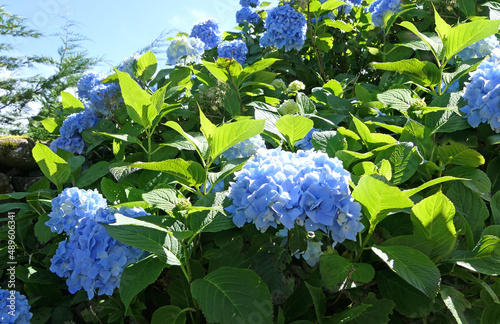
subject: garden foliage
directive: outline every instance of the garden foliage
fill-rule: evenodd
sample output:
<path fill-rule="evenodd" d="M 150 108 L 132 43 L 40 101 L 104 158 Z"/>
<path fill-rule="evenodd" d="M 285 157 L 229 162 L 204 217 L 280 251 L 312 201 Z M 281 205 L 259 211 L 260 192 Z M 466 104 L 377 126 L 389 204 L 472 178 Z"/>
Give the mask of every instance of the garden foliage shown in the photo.
<path fill-rule="evenodd" d="M 301 0 L 271 8 L 259 1 L 240 1 L 239 32 L 220 32 L 214 19 L 196 24 L 191 32 L 173 38 L 166 54 L 170 67 L 160 68 L 153 52 L 132 57 L 107 75 L 85 73 L 78 85 L 78 98 L 62 92 L 64 118 L 44 121 L 46 129 L 61 136 L 49 146 L 38 143 L 32 153 L 45 176 L 26 192 L 0 195 L 0 200 L 18 199 L 0 206 L 0 212 L 16 211 L 17 290 L 29 300 L 32 323 L 62 323 L 66 321 L 106 323 L 495 323 L 500 313 L 500 156 L 500 49 L 498 42 L 500 3 L 481 4 L 466 0 L 455 7 L 443 2 Z M 4 260 L 12 253 L 3 246 L 0 255 Z M 3 280 L 9 276 L 5 266 L 1 267 Z"/>

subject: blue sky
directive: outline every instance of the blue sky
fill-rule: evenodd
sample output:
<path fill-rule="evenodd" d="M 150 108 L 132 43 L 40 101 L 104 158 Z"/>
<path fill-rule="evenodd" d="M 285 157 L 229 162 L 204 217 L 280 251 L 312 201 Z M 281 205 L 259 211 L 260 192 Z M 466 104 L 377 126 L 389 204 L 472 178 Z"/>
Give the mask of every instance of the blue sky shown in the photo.
<path fill-rule="evenodd" d="M 90 56 L 104 57 L 105 62 L 100 64 L 95 70 L 104 72 L 109 70 L 111 64 L 116 66 L 126 57 L 131 55 L 151 42 L 163 31 L 173 31 L 169 36 L 174 36 L 179 31 L 189 33 L 193 24 L 212 17 L 218 21 L 223 31 L 233 30 L 236 25 L 235 18 L 236 11 L 240 9 L 239 0 L 166 0 L 160 1 L 144 0 L 140 1 L 122 0 L 4 0 L 6 10 L 27 19 L 31 27 L 47 35 L 58 33 L 66 21 L 63 17 L 67 15 L 69 19 L 78 22 L 79 26 L 71 30 L 83 35 L 89 39 L 80 44 L 88 50 Z M 29 40 L 19 39 L 15 40 L 17 53 L 48 55 L 56 56 L 61 42 L 57 37 L 46 37 L 39 40 Z M 276 4 L 278 0 L 268 1 Z"/>

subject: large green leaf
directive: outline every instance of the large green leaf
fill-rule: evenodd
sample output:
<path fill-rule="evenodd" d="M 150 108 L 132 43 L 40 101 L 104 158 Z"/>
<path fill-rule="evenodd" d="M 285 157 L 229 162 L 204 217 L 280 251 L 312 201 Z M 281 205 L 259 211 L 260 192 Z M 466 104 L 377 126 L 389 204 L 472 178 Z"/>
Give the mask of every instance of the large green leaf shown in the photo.
<path fill-rule="evenodd" d="M 180 158 L 176 158 L 178 159 L 167 160 L 159 162 L 138 162 L 129 166 L 132 167 L 142 169 L 158 171 L 164 172 L 172 175 L 178 181 L 189 186 L 198 186 L 205 183 L 205 171 L 203 167 L 198 163 L 193 161 L 186 161 Z"/>
<path fill-rule="evenodd" d="M 467 308 L 471 308 L 470 302 L 466 299 L 462 293 L 453 287 L 445 285 L 441 285 L 439 293 L 443 301 L 457 322 L 457 324 L 467 324 L 468 322 L 465 316 L 464 312 Z"/>
<path fill-rule="evenodd" d="M 373 175 L 368 175 L 361 177 L 358 183 L 352 194 L 355 200 L 361 203 L 366 211 L 365 215 L 373 227 L 385 218 L 389 213 L 413 206 L 413 202 L 406 196 L 405 196 L 398 187 L 388 185 L 381 177 Z"/>
<path fill-rule="evenodd" d="M 403 73 L 421 82 L 425 86 L 434 86 L 440 82 L 440 70 L 434 63 L 430 62 L 424 62 L 414 58 L 394 62 L 384 63 L 371 63 L 371 66 L 376 69 L 398 72 Z"/>
<path fill-rule="evenodd" d="M 138 77 L 142 80 L 146 82 L 155 74 L 157 67 L 157 60 L 153 52 L 149 51 L 145 53 L 137 60 L 136 65 L 136 73 Z"/>
<path fill-rule="evenodd" d="M 210 156 L 213 160 L 216 158 L 228 149 L 237 144 L 252 137 L 261 133 L 264 129 L 265 120 L 242 120 L 233 123 L 225 124 L 216 128 L 213 134 L 212 140 L 209 144 L 211 149 Z"/>
<path fill-rule="evenodd" d="M 305 137 L 309 131 L 313 128 L 314 124 L 313 121 L 305 117 L 301 116 L 285 115 L 280 118 L 276 123 L 276 126 L 286 139 L 290 146 L 290 147 L 294 147 L 295 143 Z"/>
<path fill-rule="evenodd" d="M 423 156 L 426 160 L 433 161 L 433 156 L 436 146 L 436 145 L 432 139 L 432 134 L 430 129 L 423 125 L 413 120 L 409 120 L 405 125 L 403 131 L 399 140 L 401 142 L 411 142 L 418 147 L 419 151 Z"/>
<path fill-rule="evenodd" d="M 440 53 L 442 50 L 442 42 L 438 42 L 434 39 L 433 38 L 428 36 L 423 33 L 419 32 L 415 25 L 408 21 L 403 21 L 400 25 L 406 28 L 411 31 L 416 35 L 425 43 L 429 50 L 433 52 L 434 55 L 438 58 Z"/>
<path fill-rule="evenodd" d="M 305 284 L 312 298 L 316 313 L 316 316 L 320 324 L 324 323 L 323 318 L 325 314 L 326 310 L 326 298 L 322 288 L 320 287 L 316 287 L 312 286 L 306 282 L 305 283 Z"/>
<path fill-rule="evenodd" d="M 449 254 L 455 246 L 456 238 L 456 231 L 453 222 L 453 218 L 455 214 L 455 208 L 452 202 L 443 194 L 440 192 L 426 198 L 417 204 L 412 208 L 411 219 L 414 226 L 414 235 L 430 240 L 434 243 L 433 250 L 429 255 L 438 256 L 443 256 Z"/>
<path fill-rule="evenodd" d="M 179 307 L 171 305 L 166 305 L 168 306 L 163 306 L 157 309 L 152 315 L 151 324 L 162 324 L 166 323 L 173 324 L 184 324 L 187 318 L 186 316 L 186 312 L 183 312 Z"/>
<path fill-rule="evenodd" d="M 500 191 L 498 191 L 492 198 L 490 204 L 492 212 L 493 223 L 497 225 L 500 225 Z"/>
<path fill-rule="evenodd" d="M 67 92 L 61 92 L 62 102 L 65 114 L 70 114 L 79 112 L 85 109 L 84 105 L 81 101 L 74 97 L 71 93 Z"/>
<path fill-rule="evenodd" d="M 338 255 L 330 254 L 321 256 L 319 266 L 320 264 L 320 271 L 324 285 L 329 291 L 337 291 L 340 289 L 351 288 L 350 284 L 345 288 L 347 278 L 350 278 L 351 282 L 358 282 L 367 283 L 371 281 L 375 275 L 375 271 L 371 265 L 363 263 L 353 263 L 347 259 Z"/>
<path fill-rule="evenodd" d="M 360 307 L 367 305 L 372 305 L 370 307 L 360 314 L 356 314 L 355 318 L 349 323 L 356 324 L 364 324 L 368 323 L 373 324 L 384 324 L 389 323 L 389 315 L 393 313 L 394 306 L 395 306 L 394 302 L 390 300 L 385 298 L 381 299 L 376 299 L 374 293 L 369 293 L 366 298 L 362 299 L 362 303 Z M 332 324 L 339 322 L 329 322 Z"/>
<path fill-rule="evenodd" d="M 347 142 L 341 134 L 334 131 L 323 131 L 321 132 L 317 131 L 313 133 L 312 138 L 312 142 L 313 146 L 316 150 L 326 152 L 331 158 L 335 157 L 335 152 L 342 150 L 346 150 L 348 147 Z"/>
<path fill-rule="evenodd" d="M 80 178 L 78 178 L 75 184 L 76 187 L 82 188 L 90 185 L 107 174 L 109 173 L 109 169 L 110 163 L 106 161 L 100 161 L 93 165 L 88 169 L 83 172 Z"/>
<path fill-rule="evenodd" d="M 195 280 L 191 285 L 191 292 L 193 296 L 198 302 L 208 322 L 215 322 L 223 324 L 232 323 L 253 323 L 257 317 L 260 323 L 273 323 L 273 317 L 271 297 L 268 288 L 256 273 L 250 270 L 226 267 L 222 267 L 210 273 L 203 278 Z"/>
<path fill-rule="evenodd" d="M 390 269 L 411 285 L 423 293 L 432 300 L 434 300 L 439 289 L 439 285 L 441 278 L 439 270 L 436 266 L 426 255 L 419 251 L 410 247 L 404 246 L 373 246 L 371 249 L 376 255 L 388 265 Z"/>
<path fill-rule="evenodd" d="M 69 164 L 46 146 L 38 142 L 32 150 L 32 154 L 40 169 L 47 178 L 57 186 L 59 187 L 63 184 L 69 179 L 71 172 L 71 168 Z"/>
<path fill-rule="evenodd" d="M 120 279 L 120 285 L 119 289 L 120 293 L 120 297 L 126 309 L 125 313 L 126 313 L 131 301 L 138 293 L 157 280 L 163 269 L 165 268 L 166 264 L 157 258 L 152 257 L 148 257 L 125 268 L 122 273 Z"/>
<path fill-rule="evenodd" d="M 168 121 L 165 125 L 172 128 L 185 138 L 185 139 L 189 141 L 197 151 L 200 156 L 204 159 L 208 158 L 209 150 L 208 143 L 205 141 L 203 141 L 184 131 L 181 126 L 177 123 L 173 121 Z"/>
<path fill-rule="evenodd" d="M 123 98 L 126 106 L 127 112 L 130 118 L 145 128 L 149 128 L 158 113 L 157 109 L 151 103 L 150 95 L 140 87 L 138 83 L 132 79 L 128 73 L 116 71 L 118 77 Z"/>
<path fill-rule="evenodd" d="M 115 214 L 116 222 L 111 224 L 105 224 L 106 230 L 110 236 L 121 242 L 143 250 L 156 254 L 160 260 L 170 265 L 181 265 L 180 261 L 177 256 L 180 250 L 179 242 L 173 237 L 173 233 L 164 228 L 154 224 L 137 219 L 124 216 L 119 213 Z"/>
<path fill-rule="evenodd" d="M 358 133 L 364 143 L 368 148 L 368 149 L 372 149 L 383 146 L 387 144 L 393 144 L 397 142 L 392 136 L 386 134 L 376 133 L 372 133 L 368 127 L 360 120 L 353 116 L 352 118 Z"/>
<path fill-rule="evenodd" d="M 389 158 L 390 163 L 393 171 L 391 182 L 394 185 L 398 185 L 410 179 L 413 175 L 417 171 L 418 167 L 422 160 L 416 151 L 414 147 L 410 144 L 402 145 L 396 145 Z"/>
<path fill-rule="evenodd" d="M 452 169 L 446 172 L 447 175 L 461 178 L 470 179 L 470 181 L 465 181 L 462 183 L 473 191 L 477 193 L 485 200 L 489 201 L 491 198 L 491 182 L 487 175 L 482 171 L 478 169 L 472 167 L 464 166 L 460 166 Z"/>
<path fill-rule="evenodd" d="M 403 194 L 409 198 L 410 197 L 411 197 L 417 193 L 434 185 L 449 181 L 456 180 L 462 180 L 464 179 L 448 176 L 444 176 L 446 177 L 442 177 L 434 179 L 423 184 L 418 187 L 412 189 L 408 189 L 403 191 Z"/>
<path fill-rule="evenodd" d="M 448 145 L 443 145 L 438 147 L 438 158 L 443 164 L 443 166 L 450 164 L 466 166 L 477 167 L 485 163 L 484 157 L 478 152 L 472 149 L 467 148 L 464 144 L 453 142 Z"/>
<path fill-rule="evenodd" d="M 418 100 L 412 97 L 412 91 L 405 89 L 391 89 L 384 92 L 377 94 L 377 99 L 384 104 L 392 108 L 403 112 L 407 110 Z"/>
<path fill-rule="evenodd" d="M 172 211 L 180 200 L 177 196 L 177 190 L 168 188 L 164 188 L 162 189 L 156 189 L 149 192 L 143 194 L 142 196 L 144 200 L 154 207 L 161 209 L 165 211 Z"/>
<path fill-rule="evenodd" d="M 500 273 L 500 238 L 492 235 L 484 235 L 471 252 L 469 251 L 456 250 L 447 258 L 443 261 L 454 263 L 469 270 L 489 275 L 498 276 Z"/>
<path fill-rule="evenodd" d="M 223 204 L 226 198 L 225 194 L 221 192 L 211 193 L 200 198 L 194 205 L 197 206 L 211 207 L 211 210 L 205 210 L 193 213 L 189 215 L 190 228 L 194 233 L 211 232 L 217 232 L 232 228 L 235 226 L 230 217 L 226 216 L 223 212 Z"/>

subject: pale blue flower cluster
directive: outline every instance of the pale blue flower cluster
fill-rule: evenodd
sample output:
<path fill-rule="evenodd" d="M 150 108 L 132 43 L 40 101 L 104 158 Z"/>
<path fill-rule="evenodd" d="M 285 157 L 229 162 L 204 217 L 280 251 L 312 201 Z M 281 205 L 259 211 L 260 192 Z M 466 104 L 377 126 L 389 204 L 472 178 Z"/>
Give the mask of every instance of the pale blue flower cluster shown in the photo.
<path fill-rule="evenodd" d="M 256 7 L 260 5 L 261 3 L 261 1 L 259 0 L 240 0 L 240 2 L 239 2 L 242 7 Z"/>
<path fill-rule="evenodd" d="M 500 133 L 500 46 L 492 50 L 490 57 L 489 55 L 478 67 L 476 71 L 470 73 L 470 83 L 466 83 L 464 98 L 468 103 L 460 110 L 465 113 L 469 124 L 473 127 L 477 127 L 481 123 L 488 123 L 496 133 Z"/>
<path fill-rule="evenodd" d="M 185 60 L 187 64 L 187 62 L 199 63 L 204 52 L 205 44 L 198 38 L 182 36 L 181 37 L 177 37 L 172 41 L 167 49 L 167 64 L 174 65 L 181 63 Z"/>
<path fill-rule="evenodd" d="M 88 71 L 90 72 L 85 72 L 79 80 L 77 84 L 78 96 L 81 100 L 88 99 L 90 96 L 90 91 L 97 85 L 106 77 L 104 74 L 95 72 L 93 71 Z"/>
<path fill-rule="evenodd" d="M 119 287 L 121 274 L 127 266 L 138 261 L 144 252 L 115 240 L 107 233 L 105 227 L 100 223 L 112 223 L 116 221 L 115 214 L 119 213 L 128 217 L 137 217 L 149 215 L 141 208 L 136 207 L 132 208 L 123 207 L 119 209 L 107 208 L 105 199 L 96 191 L 88 190 L 82 190 L 78 188 L 67 188 L 57 197 L 53 199 L 52 211 L 48 216 L 52 218 L 45 224 L 50 227 L 51 231 L 59 233 L 63 231 L 68 235 L 67 239 L 59 243 L 56 253 L 51 260 L 50 270 L 66 280 L 69 292 L 73 294 L 83 288 L 87 293 L 89 300 L 93 298 L 95 294 L 102 295 L 112 295 L 115 288 Z"/>
<path fill-rule="evenodd" d="M 384 20 L 385 16 L 390 14 L 393 15 L 401 10 L 401 0 L 376 0 L 372 2 L 368 8 L 368 12 L 370 12 L 374 26 L 379 27 L 384 27 Z"/>
<path fill-rule="evenodd" d="M 121 95 L 120 88 L 118 83 L 100 83 L 107 77 L 106 75 L 94 72 L 86 72 L 79 81 L 77 86 L 79 99 L 84 103 L 88 110 L 99 116 L 110 117 L 114 111 L 123 103 L 123 99 Z M 124 66 L 123 65 L 124 70 L 130 67 Z"/>
<path fill-rule="evenodd" d="M 30 323 L 30 319 L 34 316 L 30 312 L 30 306 L 25 296 L 16 291 L 12 295 L 13 290 L 0 289 L 0 323 L 5 324 L 25 324 Z"/>
<path fill-rule="evenodd" d="M 249 157 L 255 154 L 260 149 L 266 147 L 263 139 L 259 134 L 253 137 L 237 144 L 233 146 L 224 152 L 223 151 L 222 156 L 228 160 L 233 160 L 233 159 Z"/>
<path fill-rule="evenodd" d="M 86 109 L 83 111 L 69 115 L 63 123 L 60 129 L 60 137 L 58 138 L 50 144 L 50 149 L 55 152 L 56 152 L 58 148 L 74 153 L 82 154 L 85 143 L 81 135 L 84 130 L 97 126 L 99 118 L 91 111 Z"/>
<path fill-rule="evenodd" d="M 284 5 L 275 7 L 270 10 L 267 15 L 264 26 L 266 31 L 260 41 L 260 45 L 263 47 L 274 46 L 280 49 L 284 48 L 286 52 L 293 49 L 300 50 L 303 46 L 306 39 L 307 23 L 304 15 L 292 8 L 288 3 Z"/>
<path fill-rule="evenodd" d="M 241 25 L 246 23 L 245 22 L 251 23 L 255 25 L 259 23 L 260 19 L 260 17 L 257 12 L 256 12 L 249 7 L 244 7 L 237 11 L 236 14 L 236 22 Z"/>
<path fill-rule="evenodd" d="M 314 132 L 316 131 L 320 131 L 319 129 L 313 128 L 306 134 L 306 135 L 304 138 L 299 141 L 298 140 L 295 144 L 295 147 L 302 150 L 308 150 L 313 149 L 312 138 Z"/>
<path fill-rule="evenodd" d="M 240 63 L 240 64 L 244 64 L 247 58 L 246 56 L 248 52 L 247 46 L 243 40 L 237 39 L 238 40 L 226 41 L 219 44 L 217 48 L 218 50 L 218 56 L 223 58 L 234 59 Z"/>
<path fill-rule="evenodd" d="M 463 60 L 467 60 L 477 58 L 485 57 L 490 54 L 493 49 L 500 46 L 499 42 L 495 35 L 492 35 L 475 43 L 469 46 L 458 53 L 457 56 Z"/>
<path fill-rule="evenodd" d="M 307 240 L 307 247 L 306 251 L 302 251 L 302 252 L 297 251 L 292 254 L 292 256 L 294 256 L 298 259 L 301 257 L 305 260 L 308 265 L 312 267 L 318 263 L 323 253 L 321 249 L 323 243 L 320 241 Z"/>
<path fill-rule="evenodd" d="M 286 152 L 279 148 L 271 150 L 260 149 L 255 157 L 250 159 L 241 170 L 235 173 L 235 182 L 231 183 L 228 196 L 234 203 L 226 209 L 232 213 L 233 222 L 240 228 L 246 223 L 252 223 L 262 232 L 266 231 L 269 226 L 276 228 L 281 223 L 286 229 L 292 229 L 295 225 L 304 226 L 309 231 L 320 230 L 330 235 L 335 244 L 343 242 L 345 239 L 356 240 L 356 234 L 365 227 L 361 224 L 361 205 L 352 198 L 349 187 L 350 174 L 343 168 L 341 161 L 336 158 L 329 158 L 327 154 L 313 150 L 307 151 L 300 150 L 296 153 Z"/>
<path fill-rule="evenodd" d="M 140 57 L 141 56 L 137 53 L 134 54 L 124 59 L 121 64 L 117 67 L 118 70 L 122 72 L 127 73 L 133 78 L 135 78 L 134 71 L 134 64 Z"/>
<path fill-rule="evenodd" d="M 190 37 L 195 38 L 199 38 L 204 44 L 204 50 L 208 50 L 213 48 L 217 46 L 222 40 L 222 34 L 219 25 L 216 20 L 210 19 L 198 23 L 193 26 L 191 32 Z"/>

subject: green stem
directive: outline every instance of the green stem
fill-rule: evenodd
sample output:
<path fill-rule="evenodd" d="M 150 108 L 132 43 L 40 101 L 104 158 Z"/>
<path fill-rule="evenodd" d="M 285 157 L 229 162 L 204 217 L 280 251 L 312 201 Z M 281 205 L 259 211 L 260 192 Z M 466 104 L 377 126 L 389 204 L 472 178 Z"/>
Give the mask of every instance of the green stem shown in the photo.
<path fill-rule="evenodd" d="M 186 266 L 187 274 L 189 279 L 188 280 L 189 283 L 191 283 L 192 279 L 192 275 L 191 268 L 189 260 L 187 245 L 185 244 L 183 243 L 185 242 L 180 241 L 184 249 L 185 262 Z"/>
<path fill-rule="evenodd" d="M 308 19 L 307 18 L 308 23 L 308 27 L 312 45 L 313 45 L 314 50 L 316 55 L 315 55 L 317 60 L 320 72 L 320 76 L 321 76 L 323 82 L 326 82 L 326 75 L 324 70 L 323 65 L 321 54 L 318 49 L 316 45 L 312 27 L 311 23 L 310 10 L 310 5 L 308 1 L 307 13 Z"/>
<path fill-rule="evenodd" d="M 151 154 L 152 156 L 151 149 L 152 144 L 151 140 L 152 134 L 147 131 L 149 130 L 146 130 L 146 132 L 148 139 L 148 148 L 147 152 L 148 156 L 148 162 L 152 161 L 151 160 Z"/>

